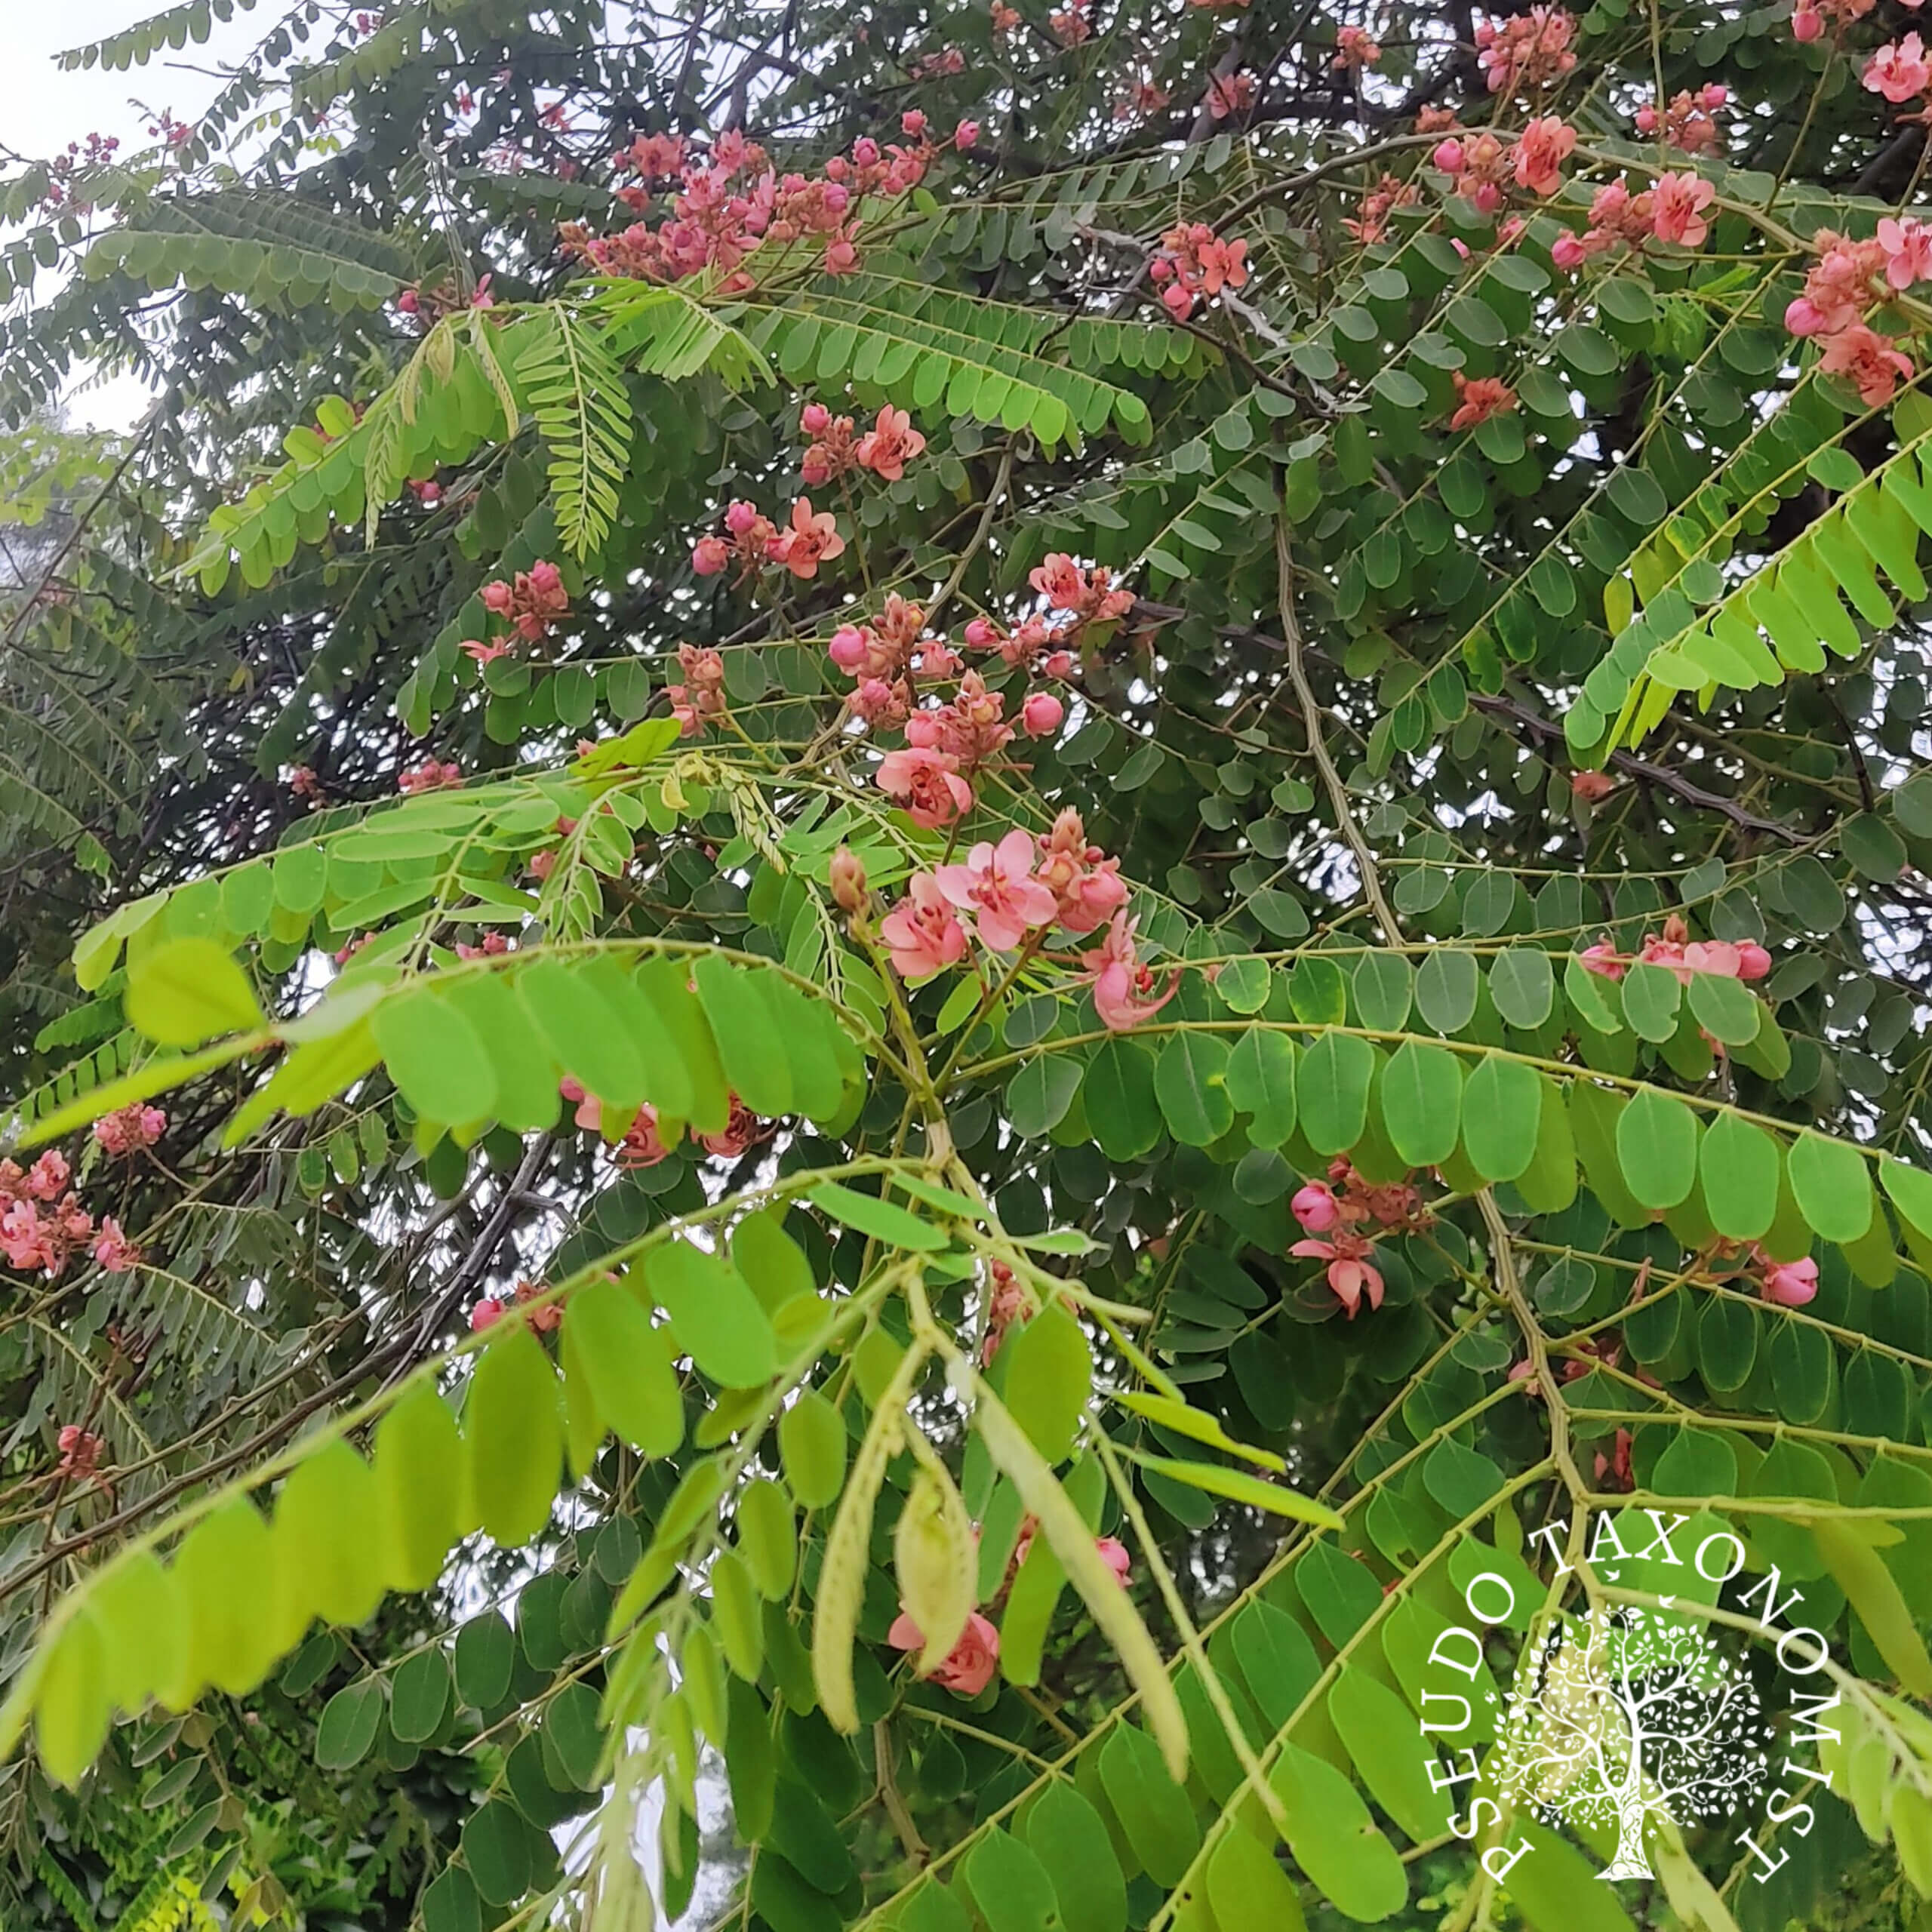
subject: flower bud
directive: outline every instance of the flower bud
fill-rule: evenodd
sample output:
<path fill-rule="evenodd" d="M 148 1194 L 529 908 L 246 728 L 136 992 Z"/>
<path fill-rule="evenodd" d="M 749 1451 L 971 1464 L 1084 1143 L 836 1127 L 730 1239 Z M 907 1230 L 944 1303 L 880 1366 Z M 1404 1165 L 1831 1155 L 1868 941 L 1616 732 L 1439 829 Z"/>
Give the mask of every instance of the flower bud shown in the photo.
<path fill-rule="evenodd" d="M 1460 174 L 1466 166 L 1466 156 L 1462 142 L 1451 137 L 1441 142 L 1433 151 L 1432 158 L 1435 167 L 1440 171 L 1453 175 Z"/>
<path fill-rule="evenodd" d="M 869 899 L 867 877 L 863 861 L 847 846 L 841 844 L 835 851 L 829 865 L 829 885 L 835 903 L 849 914 L 857 915 L 864 911 Z"/>
<path fill-rule="evenodd" d="M 955 133 L 955 146 L 958 151 L 969 150 L 976 145 L 980 132 L 979 123 L 970 118 L 962 118 L 958 123 Z"/>
<path fill-rule="evenodd" d="M 848 624 L 835 631 L 828 646 L 829 654 L 835 665 L 845 672 L 855 672 L 864 661 L 869 648 L 865 633 L 860 627 Z"/>
<path fill-rule="evenodd" d="M 1049 736 L 1058 731 L 1065 717 L 1065 706 L 1057 697 L 1049 692 L 1035 691 L 1026 697 L 1021 712 L 1022 728 L 1028 736 L 1038 738 Z"/>
<path fill-rule="evenodd" d="M 804 433 L 814 436 L 820 435 L 830 426 L 832 418 L 829 410 L 821 402 L 814 401 L 806 405 L 801 415 L 801 426 Z"/>

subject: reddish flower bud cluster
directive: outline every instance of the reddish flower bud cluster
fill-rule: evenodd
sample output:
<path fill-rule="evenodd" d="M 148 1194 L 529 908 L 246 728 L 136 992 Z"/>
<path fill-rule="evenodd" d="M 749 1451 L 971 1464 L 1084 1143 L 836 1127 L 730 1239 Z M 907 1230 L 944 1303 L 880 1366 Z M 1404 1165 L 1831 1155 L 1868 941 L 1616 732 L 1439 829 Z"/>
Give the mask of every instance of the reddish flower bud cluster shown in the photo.
<path fill-rule="evenodd" d="M 1576 28 L 1575 17 L 1561 8 L 1538 4 L 1524 13 L 1497 22 L 1481 21 L 1475 29 L 1478 63 L 1489 92 L 1512 96 L 1540 90 L 1570 74 L 1578 63 L 1571 45 Z"/>
<path fill-rule="evenodd" d="M 700 735 L 709 719 L 723 716 L 727 710 L 723 660 L 718 650 L 681 643 L 678 654 L 682 681 L 667 686 L 666 694 L 684 737 Z"/>
<path fill-rule="evenodd" d="M 549 1292 L 547 1285 L 518 1280 L 511 1300 L 494 1296 L 480 1298 L 469 1310 L 469 1324 L 473 1333 L 483 1333 L 503 1318 L 512 1306 L 520 1306 Z M 558 1303 L 548 1303 L 525 1314 L 521 1319 L 532 1333 L 540 1335 L 555 1332 L 561 1325 L 565 1310 Z"/>
<path fill-rule="evenodd" d="M 135 1103 L 96 1120 L 92 1125 L 92 1137 L 110 1157 L 124 1157 L 156 1144 L 165 1131 L 168 1118 L 164 1110 L 150 1104 Z"/>
<path fill-rule="evenodd" d="M 754 282 L 741 265 L 760 246 L 823 238 L 825 272 L 849 274 L 858 266 L 855 209 L 866 196 L 896 199 L 920 183 L 938 150 L 925 134 L 921 115 L 916 146 L 884 147 L 868 135 L 857 140 L 849 156 L 835 156 L 826 165 L 823 179 L 775 172 L 764 149 L 734 129 L 718 137 L 707 157 L 691 157 L 675 137 L 641 136 L 617 158 L 649 183 L 675 177 L 680 185 L 669 216 L 654 230 L 641 220 L 613 236 L 595 237 L 580 223 L 565 223 L 558 232 L 564 248 L 600 274 L 671 282 L 709 270 L 720 272 L 724 293 L 744 293 Z M 652 197 L 649 186 L 633 183 L 618 190 L 620 200 L 641 215 Z"/>
<path fill-rule="evenodd" d="M 1654 102 L 1639 109 L 1634 117 L 1636 131 L 1647 137 L 1660 134 L 1666 144 L 1687 154 L 1715 155 L 1721 151 L 1722 142 L 1714 113 L 1728 101 L 1730 91 L 1721 84 L 1707 83 L 1695 93 L 1681 90 L 1660 112 Z"/>
<path fill-rule="evenodd" d="M 494 616 L 506 621 L 518 637 L 528 642 L 540 642 L 571 607 L 559 568 L 552 561 L 540 561 L 527 572 L 517 572 L 512 581 L 494 580 L 485 585 L 480 594 L 485 608 Z"/>
<path fill-rule="evenodd" d="M 1337 30 L 1333 68 L 1338 71 L 1358 71 L 1380 63 L 1383 51 L 1365 27 L 1346 23 Z"/>
<path fill-rule="evenodd" d="M 1385 172 L 1376 188 L 1364 195 L 1353 216 L 1343 218 L 1341 226 L 1352 238 L 1366 247 L 1383 239 L 1386 233 L 1388 217 L 1395 208 L 1411 205 L 1420 199 L 1421 192 L 1416 183 Z"/>
<path fill-rule="evenodd" d="M 460 768 L 454 761 L 441 761 L 431 758 L 419 766 L 404 769 L 398 775 L 398 789 L 408 795 L 459 786 L 463 780 Z"/>
<path fill-rule="evenodd" d="M 1367 1229 L 1371 1223 L 1382 1229 L 1418 1229 L 1426 1225 L 1429 1218 L 1417 1187 L 1411 1183 L 1369 1183 L 1345 1157 L 1331 1162 L 1327 1180 L 1306 1183 L 1291 1198 L 1290 1210 L 1309 1238 L 1292 1244 L 1291 1254 L 1324 1261 L 1326 1281 L 1352 1321 L 1365 1298 L 1372 1310 L 1382 1305 L 1386 1284 L 1374 1262 L 1374 1250 Z"/>
<path fill-rule="evenodd" d="M 1217 297 L 1224 288 L 1239 290 L 1248 280 L 1246 241 L 1238 239 L 1223 242 L 1207 224 L 1197 223 L 1177 225 L 1162 236 L 1161 248 L 1149 264 L 1149 277 L 1161 288 L 1162 304 L 1179 320 L 1191 315 L 1196 297 Z"/>

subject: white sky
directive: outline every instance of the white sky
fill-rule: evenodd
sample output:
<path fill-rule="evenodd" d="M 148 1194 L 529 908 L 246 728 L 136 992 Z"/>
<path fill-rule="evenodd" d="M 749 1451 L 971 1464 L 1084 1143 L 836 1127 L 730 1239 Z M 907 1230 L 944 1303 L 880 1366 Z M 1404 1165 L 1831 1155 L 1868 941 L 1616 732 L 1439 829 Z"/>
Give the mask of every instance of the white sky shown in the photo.
<path fill-rule="evenodd" d="M 55 63 L 59 54 L 118 31 L 162 11 L 167 0 L 0 0 L 0 145 L 27 158 L 50 158 L 93 131 L 120 137 L 125 149 L 145 144 L 153 111 L 169 110 L 179 119 L 194 121 L 224 83 L 217 69 L 250 48 L 281 15 L 281 0 L 261 0 L 254 10 L 215 26 L 206 45 L 164 52 L 146 66 L 118 72 L 62 69 Z M 123 377 L 82 389 L 69 398 L 69 419 L 76 424 L 116 428 L 131 424 L 143 408 L 146 392 L 137 382 Z"/>

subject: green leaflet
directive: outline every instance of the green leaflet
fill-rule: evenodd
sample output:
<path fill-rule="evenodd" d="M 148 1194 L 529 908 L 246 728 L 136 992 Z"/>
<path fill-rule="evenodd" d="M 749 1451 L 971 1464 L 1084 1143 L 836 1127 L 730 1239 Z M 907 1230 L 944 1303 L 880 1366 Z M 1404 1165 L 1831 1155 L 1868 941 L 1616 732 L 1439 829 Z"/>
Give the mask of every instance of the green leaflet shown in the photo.
<path fill-rule="evenodd" d="M 478 1358 L 463 1414 L 465 1468 L 483 1530 L 506 1548 L 526 1543 L 547 1521 L 561 1478 L 563 1446 L 562 1424 L 556 1376 L 542 1347 L 519 1321 L 506 1316 L 500 1326 L 509 1331 L 493 1337 Z"/>
<path fill-rule="evenodd" d="M 1297 1094 L 1301 1131 L 1316 1152 L 1327 1155 L 1352 1149 L 1361 1138 L 1366 1122 L 1371 1084 L 1376 1066 L 1374 1050 L 1365 1040 L 1332 1029 L 1322 1032 L 1301 1056 L 1297 1069 Z"/>
<path fill-rule="evenodd" d="M 1078 1324 L 1063 1304 L 1055 1302 L 1026 1322 L 1001 1347 L 1004 1398 L 1009 1411 L 1048 1464 L 1057 1464 L 1068 1456 L 1092 1392 L 1092 1368 L 1088 1345 Z"/>
<path fill-rule="evenodd" d="M 1287 1814 L 1286 1841 L 1297 1863 L 1319 1889 L 1348 1917 L 1368 1923 L 1386 1918 L 1400 1909 L 1409 1897 L 1406 1871 L 1394 1849 L 1374 1824 L 1367 1807 L 1346 1778 L 1331 1764 L 1291 1742 L 1284 1742 L 1269 1774 L 1269 1783 Z"/>
<path fill-rule="evenodd" d="M 1457 1146 L 1462 1121 L 1463 1078 L 1461 1061 L 1447 1048 L 1410 1040 L 1400 1047 L 1381 1069 L 1378 1091 L 1384 1125 L 1396 1153 L 1410 1167 L 1432 1167 L 1447 1159 Z"/>
<path fill-rule="evenodd" d="M 625 1287 L 608 1280 L 587 1283 L 571 1297 L 560 1334 L 566 1377 L 581 1377 L 601 1422 L 646 1456 L 669 1455 L 684 1439 L 685 1417 L 669 1337 L 652 1324 L 644 1306 Z"/>
<path fill-rule="evenodd" d="M 726 1258 L 678 1241 L 652 1252 L 641 1271 L 644 1291 L 669 1314 L 672 1332 L 702 1371 L 728 1388 L 751 1388 L 768 1380 L 778 1367 L 777 1340 L 764 1309 Z M 669 1426 L 663 1417 L 654 1433 L 661 1437 Z"/>

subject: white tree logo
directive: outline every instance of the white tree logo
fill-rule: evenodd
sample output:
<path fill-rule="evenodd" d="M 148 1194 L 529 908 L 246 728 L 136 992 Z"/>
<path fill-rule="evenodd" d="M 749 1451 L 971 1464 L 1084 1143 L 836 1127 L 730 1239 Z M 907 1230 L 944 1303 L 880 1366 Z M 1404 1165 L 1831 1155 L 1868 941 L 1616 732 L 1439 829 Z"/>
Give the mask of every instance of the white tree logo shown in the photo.
<path fill-rule="evenodd" d="M 1559 1620 L 1540 1650 L 1524 1654 L 1514 1689 L 1503 1697 L 1489 1772 L 1503 1795 L 1535 1806 L 1546 1821 L 1617 1829 L 1616 1852 L 1600 1877 L 1611 1881 L 1654 1876 L 1643 1841 L 1648 1818 L 1666 1816 L 1680 1826 L 1722 1817 L 1751 1799 L 1768 1778 L 1771 1734 L 1757 1687 L 1743 1663 L 1724 1651 L 1703 1622 L 1632 1606 Z"/>

